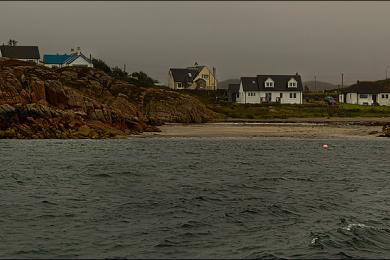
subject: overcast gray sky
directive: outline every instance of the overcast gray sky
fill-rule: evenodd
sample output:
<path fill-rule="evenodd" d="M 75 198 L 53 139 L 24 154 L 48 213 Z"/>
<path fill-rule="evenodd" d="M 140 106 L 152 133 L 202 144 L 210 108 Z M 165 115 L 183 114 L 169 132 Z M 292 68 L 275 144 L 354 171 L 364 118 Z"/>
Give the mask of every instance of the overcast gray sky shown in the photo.
<path fill-rule="evenodd" d="M 191 65 L 195 62 L 216 67 L 219 80 L 259 74 L 282 74 L 299 72 L 305 80 L 312 80 L 316 73 L 318 80 L 340 83 L 340 72 L 344 72 L 346 81 L 385 79 L 386 66 L 390 65 L 390 2 L 226 2 L 77 2 L 0 2 L 0 42 L 7 42 L 9 38 L 18 40 L 20 45 L 39 45 L 41 53 L 62 53 L 68 51 L 73 47 L 80 46 L 86 55 L 90 53 L 106 61 L 110 66 L 127 64 L 127 71 L 144 71 L 163 82 L 167 82 L 167 75 L 169 67 L 182 67 Z"/>

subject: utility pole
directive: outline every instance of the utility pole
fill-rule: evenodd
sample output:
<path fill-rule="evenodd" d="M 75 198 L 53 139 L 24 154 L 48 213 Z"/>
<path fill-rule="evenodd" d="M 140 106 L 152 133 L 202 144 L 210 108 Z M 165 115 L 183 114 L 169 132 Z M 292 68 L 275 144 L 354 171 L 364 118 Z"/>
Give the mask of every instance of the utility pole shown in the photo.
<path fill-rule="evenodd" d="M 317 87 L 315 86 L 317 86 L 316 81 L 316 75 L 314 75 L 314 79 L 315 83 L 314 87 L 315 91 L 317 91 Z"/>
<path fill-rule="evenodd" d="M 343 81 L 344 75 L 345 74 L 341 73 L 341 88 L 343 88 L 344 84 L 343 86 Z"/>
<path fill-rule="evenodd" d="M 126 64 L 124 64 L 124 67 L 123 71 L 126 72 Z"/>

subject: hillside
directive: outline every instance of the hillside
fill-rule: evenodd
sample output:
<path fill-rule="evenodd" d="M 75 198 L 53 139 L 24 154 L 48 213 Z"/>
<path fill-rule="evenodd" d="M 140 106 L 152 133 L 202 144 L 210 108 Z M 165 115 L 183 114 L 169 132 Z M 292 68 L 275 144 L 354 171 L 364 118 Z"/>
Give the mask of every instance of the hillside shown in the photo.
<path fill-rule="evenodd" d="M 326 90 L 337 89 L 338 86 L 334 84 L 328 82 L 316 81 L 318 82 L 312 81 L 307 81 L 303 82 L 303 84 L 304 88 L 306 86 L 308 87 L 310 91 L 321 91 Z"/>
<path fill-rule="evenodd" d="M 137 87 L 124 81 L 114 79 L 102 71 L 91 68 L 69 67 L 55 69 L 16 60 L 0 59 L 0 138 L 103 138 L 123 136 L 140 133 L 144 131 L 159 131 L 156 126 L 165 122 L 199 123 L 211 120 L 215 117 L 215 113 L 207 109 L 197 98 L 161 88 L 153 87 Z"/>

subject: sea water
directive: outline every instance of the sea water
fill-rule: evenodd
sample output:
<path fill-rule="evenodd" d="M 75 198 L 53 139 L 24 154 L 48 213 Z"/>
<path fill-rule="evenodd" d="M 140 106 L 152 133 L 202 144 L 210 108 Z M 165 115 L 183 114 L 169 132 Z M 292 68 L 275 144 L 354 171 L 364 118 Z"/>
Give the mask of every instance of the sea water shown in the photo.
<path fill-rule="evenodd" d="M 124 140 L 0 140 L 0 258 L 259 258 L 342 258 L 349 257 L 390 258 L 390 140 L 383 138 L 373 140 L 352 139 L 240 138 L 158 138 L 132 138 Z M 323 149 L 323 144 L 328 144 L 329 149 Z"/>

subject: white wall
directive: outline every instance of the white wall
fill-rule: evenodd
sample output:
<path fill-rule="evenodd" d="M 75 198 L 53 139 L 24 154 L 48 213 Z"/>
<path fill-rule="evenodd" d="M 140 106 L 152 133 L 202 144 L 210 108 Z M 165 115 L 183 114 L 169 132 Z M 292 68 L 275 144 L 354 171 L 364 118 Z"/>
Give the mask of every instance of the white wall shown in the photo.
<path fill-rule="evenodd" d="M 68 65 L 71 66 L 82 66 L 93 67 L 93 64 L 89 62 L 80 56 L 78 58 Z"/>
<path fill-rule="evenodd" d="M 266 93 L 271 93 L 271 102 L 277 102 L 277 98 L 281 97 L 280 96 L 280 93 L 283 93 L 281 100 L 281 104 L 302 104 L 302 92 L 296 91 L 252 91 L 244 92 L 242 89 L 242 85 L 240 85 L 239 96 L 236 100 L 237 103 L 248 104 L 260 104 L 261 102 L 261 98 L 265 98 L 266 97 Z M 296 98 L 290 98 L 290 93 L 296 93 Z M 249 93 L 254 93 L 254 96 L 249 96 Z"/>
<path fill-rule="evenodd" d="M 175 83 L 173 78 L 172 73 L 173 72 L 169 71 L 168 86 L 169 88 L 174 89 L 175 89 Z"/>
<path fill-rule="evenodd" d="M 276 102 L 278 97 L 280 97 L 281 92 L 282 94 L 282 98 L 280 99 L 280 103 L 283 104 L 302 104 L 302 92 L 298 91 L 263 91 L 265 92 L 261 92 L 261 97 L 264 97 L 265 99 L 266 93 L 271 93 L 271 102 Z M 296 94 L 296 98 L 292 97 L 291 99 L 290 97 L 290 93 L 294 93 Z"/>
<path fill-rule="evenodd" d="M 381 105 L 383 105 L 390 106 L 390 93 L 382 93 L 378 94 L 377 98 L 377 102 Z M 386 99 L 386 94 L 389 97 L 387 98 Z M 382 96 L 382 95 L 384 95 L 383 99 Z"/>
<path fill-rule="evenodd" d="M 243 88 L 242 83 L 240 83 L 240 85 L 239 92 L 238 90 L 239 95 L 236 99 L 236 103 L 241 103 L 241 104 L 245 103 Z"/>
<path fill-rule="evenodd" d="M 352 93 L 346 93 L 346 103 L 350 104 L 367 105 L 371 105 L 373 104 L 373 100 L 372 98 L 373 94 L 367 94 L 367 98 L 362 98 L 360 95 L 362 94 Z M 377 95 L 377 101 L 379 105 L 385 105 L 390 106 L 390 93 L 380 93 L 378 94 Z M 384 98 L 382 98 L 382 95 L 384 95 Z M 386 98 L 386 95 L 388 95 L 388 98 Z"/>
<path fill-rule="evenodd" d="M 357 104 L 358 101 L 357 97 L 357 93 L 348 93 L 344 94 L 346 95 L 346 103 L 351 104 Z"/>

